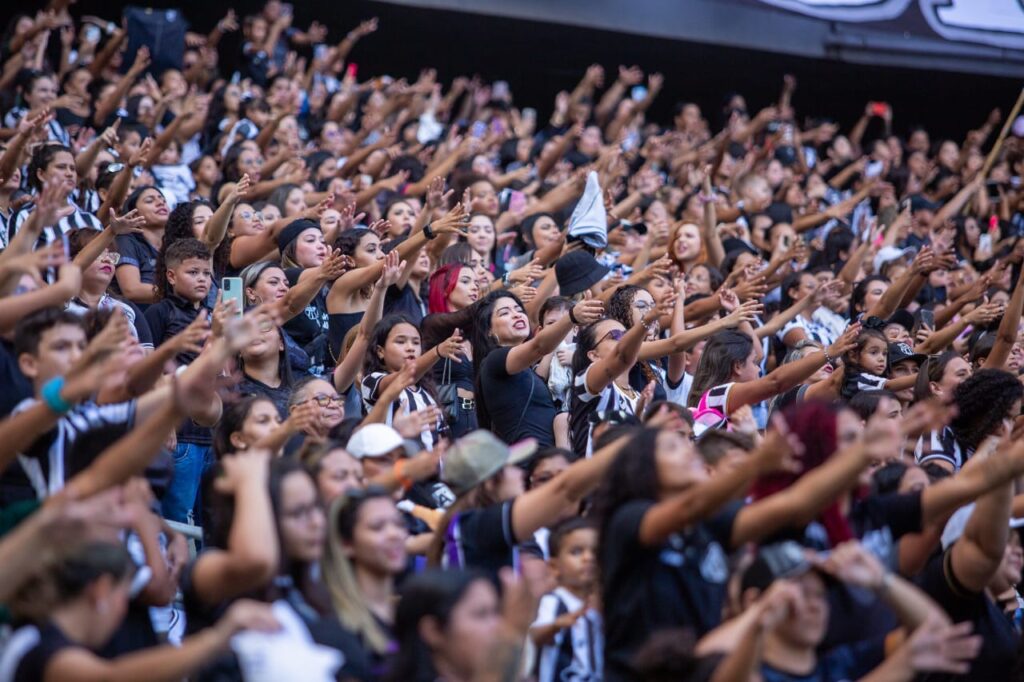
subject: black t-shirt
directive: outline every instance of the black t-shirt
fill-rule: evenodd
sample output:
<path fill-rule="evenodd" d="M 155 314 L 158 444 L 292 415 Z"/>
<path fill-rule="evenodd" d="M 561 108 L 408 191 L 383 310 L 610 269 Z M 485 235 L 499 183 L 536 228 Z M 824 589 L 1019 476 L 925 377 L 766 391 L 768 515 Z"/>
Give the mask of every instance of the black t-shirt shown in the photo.
<path fill-rule="evenodd" d="M 244 374 L 237 387 L 238 394 L 244 396 L 254 395 L 267 398 L 277 407 L 281 420 L 288 417 L 288 404 L 292 391 L 291 385 L 283 379 L 278 387 L 273 387 Z"/>
<path fill-rule="evenodd" d="M 15 407 L 25 399 L 33 396 L 33 384 L 22 374 L 14 354 L 13 345 L 5 339 L 0 339 L 0 383 L 4 388 L 0 393 L 0 418 L 5 417 L 11 413 Z"/>
<path fill-rule="evenodd" d="M 115 239 L 116 247 L 120 255 L 119 267 L 130 265 L 139 269 L 141 283 L 154 284 L 156 279 L 156 263 L 159 252 L 141 234 L 131 233 L 132 234 L 118 235 Z M 120 293 L 116 278 L 111 284 L 112 289 Z"/>
<path fill-rule="evenodd" d="M 1015 631 L 1009 619 L 986 594 L 969 592 L 952 573 L 949 549 L 942 553 L 937 553 L 915 579 L 916 583 L 943 608 L 954 622 L 970 621 L 974 624 L 973 634 L 981 636 L 982 644 L 980 652 L 971 664 L 970 672 L 962 676 L 943 674 L 931 674 L 917 678 L 931 682 L 975 681 L 984 682 L 1008 679 L 1015 665 L 1020 644 L 1020 637 Z"/>
<path fill-rule="evenodd" d="M 683 533 L 675 533 L 660 547 L 648 547 L 639 541 L 639 531 L 642 519 L 655 503 L 649 500 L 636 500 L 619 507 L 606 522 L 602 536 L 600 556 L 602 599 L 605 609 L 605 682 L 638 679 L 629 662 L 654 631 L 670 628 L 692 628 L 696 636 L 702 636 L 720 623 L 729 574 L 726 553 L 736 515 L 742 505 L 738 502 L 729 505 L 714 517 Z"/>
<path fill-rule="evenodd" d="M 5 648 L 0 653 L 0 671 L 7 670 L 11 671 L 11 677 L 3 678 L 12 682 L 38 682 L 44 679 L 46 669 L 53 657 L 65 649 L 81 647 L 67 638 L 65 634 L 53 623 L 48 623 L 42 626 L 27 625 L 17 630 L 5 644 Z"/>
<path fill-rule="evenodd" d="M 507 357 L 512 348 L 504 347 L 493 351 L 484 358 L 480 371 L 481 395 L 476 396 L 478 412 L 482 404 L 490 418 L 490 430 L 500 439 L 507 443 L 514 443 L 527 438 L 535 438 L 541 448 L 554 446 L 553 419 L 557 414 L 547 385 L 531 368 L 511 375 L 506 370 Z"/>
<path fill-rule="evenodd" d="M 447 568 L 470 568 L 487 572 L 496 578 L 500 568 L 514 565 L 516 542 L 512 526 L 512 500 L 485 507 L 459 512 L 452 521 L 446 534 L 443 561 Z"/>
<path fill-rule="evenodd" d="M 884 633 L 850 645 L 839 646 L 819 654 L 814 670 L 807 674 L 796 674 L 775 668 L 763 661 L 760 670 L 763 682 L 842 682 L 859 679 L 881 664 L 884 658 Z"/>
<path fill-rule="evenodd" d="M 287 321 L 283 326 L 294 341 L 310 355 L 311 365 L 314 369 L 313 374 L 320 374 L 327 365 L 328 357 L 326 343 L 329 324 L 325 293 L 322 288 L 313 299 L 305 308 L 303 312 Z M 290 286 L 296 286 L 304 268 L 287 268 L 285 272 Z"/>
<path fill-rule="evenodd" d="M 385 315 L 394 314 L 400 314 L 406 317 L 415 325 L 419 327 L 425 315 L 424 304 L 414 291 L 412 286 L 408 284 L 400 289 L 396 286 L 389 286 L 386 292 L 383 311 Z"/>
<path fill-rule="evenodd" d="M 152 337 L 153 346 L 157 347 L 185 330 L 205 308 L 201 304 L 197 307 L 194 303 L 170 292 L 166 297 L 148 307 L 144 314 L 145 319 L 148 324 Z M 196 353 L 184 353 L 178 355 L 176 359 L 181 364 L 189 364 L 195 359 Z"/>

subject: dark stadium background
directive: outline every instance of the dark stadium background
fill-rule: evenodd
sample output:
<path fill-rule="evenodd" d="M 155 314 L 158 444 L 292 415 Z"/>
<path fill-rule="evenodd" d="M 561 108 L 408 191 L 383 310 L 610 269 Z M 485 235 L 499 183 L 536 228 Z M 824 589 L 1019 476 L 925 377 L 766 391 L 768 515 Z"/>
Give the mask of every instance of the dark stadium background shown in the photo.
<path fill-rule="evenodd" d="M 385 72 L 414 78 L 422 65 L 433 65 L 445 82 L 471 69 L 486 79 L 507 79 L 520 103 L 536 104 L 542 119 L 549 113 L 555 91 L 573 87 L 586 65 L 599 60 L 612 78 L 617 64 L 638 64 L 648 72 L 660 71 L 666 75 L 666 87 L 651 111 L 654 117 L 666 121 L 674 102 L 684 98 L 697 101 L 716 128 L 723 97 L 729 89 L 744 93 L 753 111 L 776 100 L 783 72 L 793 72 L 800 81 L 795 103 L 800 116 L 832 115 L 847 129 L 856 119 L 869 99 L 894 102 L 894 130 L 903 135 L 911 124 L 924 123 L 934 136 L 954 135 L 959 143 L 965 130 L 979 126 L 994 105 L 1008 112 L 1024 80 L 910 69 L 856 65 L 595 30 L 471 14 L 417 9 L 366 0 L 338 0 L 334 2 L 295 2 L 296 26 L 306 26 L 313 18 L 327 24 L 334 41 L 363 18 L 380 16 L 380 31 L 358 44 L 351 59 L 360 65 L 359 78 Z M 230 5 L 241 15 L 257 10 L 263 3 L 250 0 L 233 2 L 189 0 L 185 2 L 151 2 L 145 6 L 181 8 L 195 30 L 207 31 Z M 71 9 L 76 15 L 91 14 L 113 18 L 127 2 L 82 0 Z M 239 32 L 226 37 L 224 43 L 234 55 L 241 36 Z"/>

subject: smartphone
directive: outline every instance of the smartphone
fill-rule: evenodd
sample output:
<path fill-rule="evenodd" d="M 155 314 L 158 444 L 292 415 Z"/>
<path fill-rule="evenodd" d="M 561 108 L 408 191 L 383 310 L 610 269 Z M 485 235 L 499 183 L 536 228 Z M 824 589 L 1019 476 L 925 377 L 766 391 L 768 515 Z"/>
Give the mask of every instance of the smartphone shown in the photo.
<path fill-rule="evenodd" d="M 471 133 L 472 137 L 477 138 L 483 138 L 486 133 L 488 128 L 487 124 L 482 121 L 477 121 L 473 123 L 471 129 Z"/>
<path fill-rule="evenodd" d="M 292 3 L 281 3 L 280 10 L 280 14 L 287 16 L 293 15 L 294 7 Z"/>
<path fill-rule="evenodd" d="M 991 252 L 992 246 L 992 235 L 988 233 L 982 233 L 978 239 L 978 246 L 981 251 Z"/>
<path fill-rule="evenodd" d="M 510 195 L 508 209 L 512 214 L 517 214 L 526 207 L 526 196 L 523 192 L 516 190 L 511 190 Z"/>
<path fill-rule="evenodd" d="M 884 165 L 882 161 L 873 161 L 868 163 L 864 173 L 866 178 L 873 178 L 879 176 L 882 172 Z"/>
<path fill-rule="evenodd" d="M 995 235 L 999 230 L 999 220 L 997 215 L 991 215 L 989 219 L 988 231 L 991 235 Z"/>
<path fill-rule="evenodd" d="M 358 67 L 356 63 L 350 63 L 347 67 L 347 77 L 355 79 L 357 75 Z"/>
<path fill-rule="evenodd" d="M 788 250 L 790 247 L 790 235 L 783 235 L 781 238 L 781 245 L 783 250 Z"/>
<path fill-rule="evenodd" d="M 922 308 L 920 311 L 921 326 L 926 327 L 930 329 L 934 329 L 935 323 L 933 310 Z"/>
<path fill-rule="evenodd" d="M 871 113 L 876 116 L 881 117 L 887 116 L 891 109 L 889 104 L 885 102 L 871 102 L 870 107 Z"/>
<path fill-rule="evenodd" d="M 99 27 L 90 24 L 85 27 L 84 36 L 85 41 L 91 43 L 99 43 L 101 32 Z"/>
<path fill-rule="evenodd" d="M 522 110 L 521 115 L 523 121 L 536 121 L 537 117 L 537 113 L 536 109 L 531 107 L 527 107 Z"/>
<path fill-rule="evenodd" d="M 314 49 L 314 58 L 319 61 L 323 61 L 326 57 L 329 49 L 327 45 L 323 44 L 317 44 Z"/>
<path fill-rule="evenodd" d="M 638 102 L 643 101 L 648 96 L 648 91 L 646 87 L 641 85 L 637 85 L 632 88 L 631 93 L 631 100 Z"/>
<path fill-rule="evenodd" d="M 492 99 L 497 100 L 504 100 L 508 98 L 510 90 L 508 82 L 499 80 L 493 83 L 491 94 Z"/>
<path fill-rule="evenodd" d="M 237 301 L 234 308 L 234 313 L 236 317 L 241 317 L 244 310 L 244 292 L 242 279 L 238 277 L 226 277 L 222 279 L 222 299 L 224 302 L 233 301 Z"/>

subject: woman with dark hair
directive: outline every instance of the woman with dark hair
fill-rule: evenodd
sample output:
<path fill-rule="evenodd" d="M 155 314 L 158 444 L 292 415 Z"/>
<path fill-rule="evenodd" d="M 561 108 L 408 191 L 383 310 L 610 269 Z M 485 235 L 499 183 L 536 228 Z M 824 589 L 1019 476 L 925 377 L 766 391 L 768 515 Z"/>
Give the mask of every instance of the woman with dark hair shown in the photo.
<path fill-rule="evenodd" d="M 336 359 L 339 355 L 342 341 L 349 330 L 358 323 L 367 307 L 373 283 L 382 277 L 384 253 L 379 251 L 379 239 L 372 231 L 350 230 L 343 233 L 336 244 L 343 255 L 351 256 L 356 267 L 337 279 L 331 287 L 327 297 L 327 309 L 329 317 L 330 350 Z M 468 221 L 468 215 L 464 213 L 461 204 L 457 205 L 442 218 L 426 225 L 423 229 L 410 235 L 395 250 L 407 269 L 415 266 L 419 251 L 431 240 L 440 235 L 462 234 Z"/>
<path fill-rule="evenodd" d="M 632 656 L 654 632 L 671 627 L 690 627 L 700 636 L 719 624 L 726 595 L 726 582 L 729 574 L 726 553 L 749 542 L 756 542 L 791 524 L 809 521 L 834 500 L 838 493 L 854 483 L 859 469 L 853 462 L 867 464 L 862 449 L 850 454 L 850 458 L 804 478 L 783 492 L 744 506 L 739 498 L 757 477 L 795 469 L 794 450 L 799 457 L 805 446 L 777 421 L 774 428 L 743 465 L 711 475 L 693 444 L 675 431 L 643 429 L 628 442 L 610 466 L 593 500 L 593 515 L 600 527 L 599 559 L 606 627 L 605 679 L 614 682 L 636 679 Z"/>
<path fill-rule="evenodd" d="M 611 411 L 621 411 L 639 416 L 642 412 L 641 394 L 629 385 L 629 373 L 637 359 L 644 339 L 663 311 L 658 306 L 652 306 L 627 331 L 617 319 L 600 320 L 580 328 L 576 337 L 576 347 L 572 359 L 572 373 L 575 377 L 572 388 L 570 404 L 570 431 L 575 457 L 589 456 L 593 450 L 592 433 L 594 424 L 601 420 L 601 415 Z"/>
<path fill-rule="evenodd" d="M 388 675 L 384 679 L 390 682 L 434 682 L 441 679 L 451 682 L 471 682 L 492 668 L 495 643 L 498 639 L 501 622 L 500 601 L 493 582 L 481 573 L 450 570 L 445 571 L 433 570 L 412 577 L 403 587 L 401 600 L 396 610 L 394 631 L 397 642 L 397 654 L 392 661 Z"/>
<path fill-rule="evenodd" d="M 82 228 L 104 229 L 97 217 L 74 204 L 72 196 L 78 186 L 78 176 L 73 150 L 61 144 L 41 144 L 33 151 L 24 178 L 31 191 L 38 197 L 47 182 L 58 189 L 62 210 L 66 201 L 68 207 L 54 225 L 44 225 L 34 247 L 39 248 L 58 240 L 73 229 Z M 35 202 L 30 201 L 13 212 L 8 221 L 8 233 L 0 237 L 0 246 L 5 247 L 36 208 Z"/>
<path fill-rule="evenodd" d="M 221 418 L 213 434 L 213 453 L 216 460 L 232 453 L 244 451 L 255 447 L 269 437 L 282 423 L 281 417 L 274 403 L 267 398 L 259 395 L 249 395 L 226 405 Z"/>
<path fill-rule="evenodd" d="M 603 312 L 603 305 L 595 299 L 585 299 L 576 304 L 568 314 L 531 337 L 530 322 L 519 299 L 511 293 L 499 291 L 487 295 L 476 305 L 472 340 L 474 364 L 477 371 L 475 395 L 478 421 L 481 427 L 491 430 L 502 440 L 509 444 L 533 436 L 542 447 L 555 445 L 553 425 L 555 410 L 547 385 L 533 370 L 534 365 L 556 348 L 574 324 L 589 324 L 598 320 Z"/>
<path fill-rule="evenodd" d="M 159 300 L 159 288 L 157 284 L 157 262 L 163 242 L 164 232 L 169 214 L 168 206 L 160 190 L 153 185 L 137 187 L 127 198 L 122 208 L 122 215 L 136 208 L 145 221 L 140 232 L 116 236 L 115 242 L 121 257 L 115 272 L 116 286 L 119 293 L 138 304 L 150 304 Z"/>
<path fill-rule="evenodd" d="M 392 426 L 396 417 L 424 410 L 435 416 L 422 431 L 421 438 L 426 448 L 431 449 L 446 429 L 444 421 L 437 408 L 437 400 L 432 378 L 428 374 L 437 362 L 443 360 L 458 363 L 463 339 L 458 329 L 451 337 L 424 354 L 419 329 L 402 315 L 388 315 L 377 324 L 371 334 L 363 368 L 362 393 L 367 411 L 371 410 L 390 385 L 410 362 L 415 364 L 414 383 L 403 390 L 401 397 L 393 402 L 386 413 L 385 424 Z"/>
<path fill-rule="evenodd" d="M 47 622 L 40 625 L 25 625 L 14 633 L 0 656 L 0 670 L 4 670 L 6 680 L 64 680 L 79 682 L 100 679 L 142 679 L 171 682 L 191 675 L 212 660 L 228 651 L 232 635 L 246 629 L 273 631 L 279 627 L 268 606 L 248 600 L 239 600 L 210 620 L 208 628 L 184 640 L 180 646 L 165 644 L 111 659 L 102 658 L 94 652 L 105 645 L 124 619 L 130 598 L 136 590 L 134 563 L 126 550 L 119 545 L 98 541 L 89 541 L 65 552 L 47 576 L 53 588 L 46 593 L 54 600 L 47 614 Z"/>
<path fill-rule="evenodd" d="M 953 402 L 956 407 L 956 414 L 948 426 L 939 431 L 932 432 L 928 441 L 925 436 L 919 441 L 915 454 L 918 464 L 935 463 L 955 473 L 971 458 L 978 447 L 988 436 L 1008 436 L 1012 430 L 1013 420 L 1021 414 L 1021 403 L 1024 396 L 1024 387 L 1015 376 L 1002 370 L 981 369 L 958 384 L 953 393 Z"/>
<path fill-rule="evenodd" d="M 150 328 L 140 308 L 131 302 L 109 294 L 108 289 L 114 277 L 115 268 L 120 259 L 120 253 L 110 248 L 105 248 L 101 254 L 82 270 L 82 285 L 77 295 L 68 302 L 67 309 L 84 315 L 89 311 L 119 309 L 124 313 L 132 329 L 133 334 L 144 349 L 153 350 L 153 340 Z M 73 260 L 91 242 L 103 233 L 87 228 L 71 230 L 68 236 L 69 255 Z"/>
<path fill-rule="evenodd" d="M 212 498 L 210 519 L 203 525 L 207 533 L 207 547 L 184 570 L 181 584 L 189 631 L 198 631 L 209 624 L 228 605 L 244 594 L 265 601 L 283 601 L 294 611 L 316 643 L 339 649 L 344 656 L 340 679 L 350 676 L 360 680 L 370 679 L 365 654 L 356 637 L 341 626 L 331 612 L 329 599 L 319 577 L 326 536 L 326 519 L 315 481 L 298 460 L 283 458 L 271 460 L 268 452 L 255 450 L 222 458 L 217 471 L 209 479 Z M 199 676 L 200 680 L 238 679 L 233 660 L 225 658 Z"/>
<path fill-rule="evenodd" d="M 854 325 L 825 350 L 812 352 L 800 359 L 780 366 L 761 378 L 757 357 L 758 348 L 749 335 L 732 331 L 719 332 L 710 338 L 701 355 L 689 396 L 689 406 L 717 410 L 726 419 L 733 410 L 745 405 L 752 405 L 785 392 L 811 376 L 826 363 L 832 364 L 852 348 L 860 328 Z M 815 387 L 822 386 L 822 391 L 832 390 L 828 382 L 820 382 L 808 389 L 809 397 L 814 397 Z"/>
<path fill-rule="evenodd" d="M 919 371 L 914 391 L 914 401 L 918 402 L 933 397 L 947 403 L 952 401 L 956 388 L 972 374 L 972 367 L 960 354 L 953 350 L 948 350 L 940 354 L 926 359 Z"/>
<path fill-rule="evenodd" d="M 258 329 L 252 342 L 239 353 L 239 366 L 242 376 L 237 388 L 238 392 L 243 395 L 261 395 L 274 403 L 282 420 L 288 415 L 287 406 L 291 394 L 293 379 L 283 331 L 274 324 L 267 322 Z"/>

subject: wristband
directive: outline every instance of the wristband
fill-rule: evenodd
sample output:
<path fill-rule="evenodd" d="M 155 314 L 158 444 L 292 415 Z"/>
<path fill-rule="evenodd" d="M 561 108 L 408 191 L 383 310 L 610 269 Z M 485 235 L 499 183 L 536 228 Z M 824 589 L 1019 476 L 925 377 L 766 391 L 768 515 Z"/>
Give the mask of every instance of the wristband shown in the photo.
<path fill-rule="evenodd" d="M 41 397 L 48 407 L 54 412 L 61 415 L 66 414 L 74 406 L 69 403 L 60 395 L 65 383 L 64 377 L 58 376 L 50 380 L 44 384 L 41 390 Z"/>
<path fill-rule="evenodd" d="M 424 226 L 423 231 L 424 235 L 426 236 L 427 240 L 433 240 L 437 236 L 431 228 L 429 223 Z"/>
<path fill-rule="evenodd" d="M 403 490 L 407 491 L 414 485 L 414 481 L 405 475 L 405 465 L 407 460 L 401 459 L 394 464 L 393 472 L 398 482 L 403 489 Z"/>
<path fill-rule="evenodd" d="M 568 316 L 571 322 L 575 325 L 579 326 L 581 324 L 580 323 L 574 314 L 574 308 L 570 308 L 569 311 Z"/>

